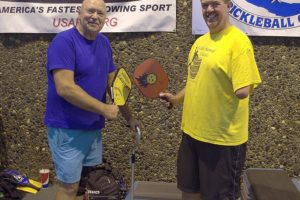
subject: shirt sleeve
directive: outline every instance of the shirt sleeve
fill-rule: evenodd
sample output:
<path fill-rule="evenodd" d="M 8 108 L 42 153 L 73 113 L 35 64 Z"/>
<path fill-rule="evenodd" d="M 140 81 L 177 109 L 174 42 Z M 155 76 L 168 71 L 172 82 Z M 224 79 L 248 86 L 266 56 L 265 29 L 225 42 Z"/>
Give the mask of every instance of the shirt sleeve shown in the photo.
<path fill-rule="evenodd" d="M 105 37 L 105 40 L 107 48 L 109 60 L 108 73 L 110 73 L 114 72 L 117 68 L 114 63 L 113 56 L 113 51 L 109 40 L 107 40 L 109 39 Z"/>
<path fill-rule="evenodd" d="M 247 48 L 233 60 L 232 71 L 232 82 L 234 91 L 246 86 L 253 85 L 254 89 L 260 82 L 261 84 L 261 80 L 257 66 L 254 56 L 253 50 L 251 48 Z"/>
<path fill-rule="evenodd" d="M 74 71 L 75 67 L 75 50 L 73 45 L 70 39 L 67 38 L 59 35 L 53 39 L 53 40 L 49 46 L 47 53 L 47 71 L 51 71 L 55 69 L 68 69 Z"/>

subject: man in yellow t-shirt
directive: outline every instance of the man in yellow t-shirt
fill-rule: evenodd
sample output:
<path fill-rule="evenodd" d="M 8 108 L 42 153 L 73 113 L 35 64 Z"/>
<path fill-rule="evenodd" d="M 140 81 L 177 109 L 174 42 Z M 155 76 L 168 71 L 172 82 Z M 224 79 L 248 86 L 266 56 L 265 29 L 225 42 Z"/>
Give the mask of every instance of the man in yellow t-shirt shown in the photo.
<path fill-rule="evenodd" d="M 201 199 L 206 200 L 234 200 L 240 197 L 240 177 L 245 160 L 246 144 L 248 137 L 248 113 L 249 95 L 261 81 L 255 60 L 252 44 L 247 36 L 238 29 L 230 24 L 229 17 L 230 0 L 201 0 L 204 19 L 209 28 L 209 32 L 196 40 L 191 49 L 188 59 L 188 75 L 186 87 L 177 94 L 161 93 L 160 97 L 173 105 L 183 103 L 183 112 L 181 128 L 183 132 L 182 139 L 178 154 L 177 167 L 177 177 L 178 187 L 182 192 L 182 199 L 187 200 Z"/>

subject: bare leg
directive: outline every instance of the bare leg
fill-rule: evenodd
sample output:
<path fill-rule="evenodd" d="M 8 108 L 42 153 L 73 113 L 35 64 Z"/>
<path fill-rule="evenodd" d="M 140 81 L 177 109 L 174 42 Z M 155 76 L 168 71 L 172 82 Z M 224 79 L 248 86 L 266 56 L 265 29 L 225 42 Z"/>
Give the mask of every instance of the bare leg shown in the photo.
<path fill-rule="evenodd" d="M 75 200 L 79 184 L 80 183 L 68 184 L 60 182 L 59 184 L 58 191 L 56 195 L 56 200 Z"/>
<path fill-rule="evenodd" d="M 83 196 L 84 198 L 83 194 L 82 196 L 78 196 L 77 195 L 76 200 L 83 200 Z"/>
<path fill-rule="evenodd" d="M 201 196 L 200 193 L 190 193 L 182 192 L 182 200 L 201 200 Z"/>

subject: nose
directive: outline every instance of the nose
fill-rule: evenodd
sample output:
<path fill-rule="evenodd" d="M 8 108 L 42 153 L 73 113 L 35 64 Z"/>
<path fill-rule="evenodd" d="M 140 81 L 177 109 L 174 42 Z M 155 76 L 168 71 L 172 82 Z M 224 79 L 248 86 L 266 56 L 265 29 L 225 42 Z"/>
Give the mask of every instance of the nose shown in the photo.
<path fill-rule="evenodd" d="M 97 17 L 97 12 L 94 12 L 91 14 L 91 18 L 96 19 Z"/>
<path fill-rule="evenodd" d="M 210 12 L 214 10 L 214 7 L 213 6 L 209 4 L 207 7 L 207 12 Z"/>

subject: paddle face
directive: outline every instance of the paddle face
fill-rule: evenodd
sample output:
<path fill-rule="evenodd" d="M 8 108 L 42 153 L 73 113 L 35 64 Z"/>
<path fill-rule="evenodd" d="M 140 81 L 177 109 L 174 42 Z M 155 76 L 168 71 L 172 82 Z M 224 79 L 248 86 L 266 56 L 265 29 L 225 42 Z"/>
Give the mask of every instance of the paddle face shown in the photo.
<path fill-rule="evenodd" d="M 161 65 L 158 60 L 152 59 L 146 59 L 144 62 L 137 67 L 136 68 L 133 75 L 134 77 L 134 82 L 140 91 L 145 97 L 149 98 L 154 99 L 159 97 L 159 93 L 163 91 L 167 88 L 168 84 L 168 77 L 166 73 L 163 69 Z"/>
<path fill-rule="evenodd" d="M 114 102 L 115 105 L 121 106 L 125 105 L 132 87 L 132 83 L 129 76 L 128 75 L 124 68 L 119 68 L 113 82 L 112 87 L 112 98 Z"/>

